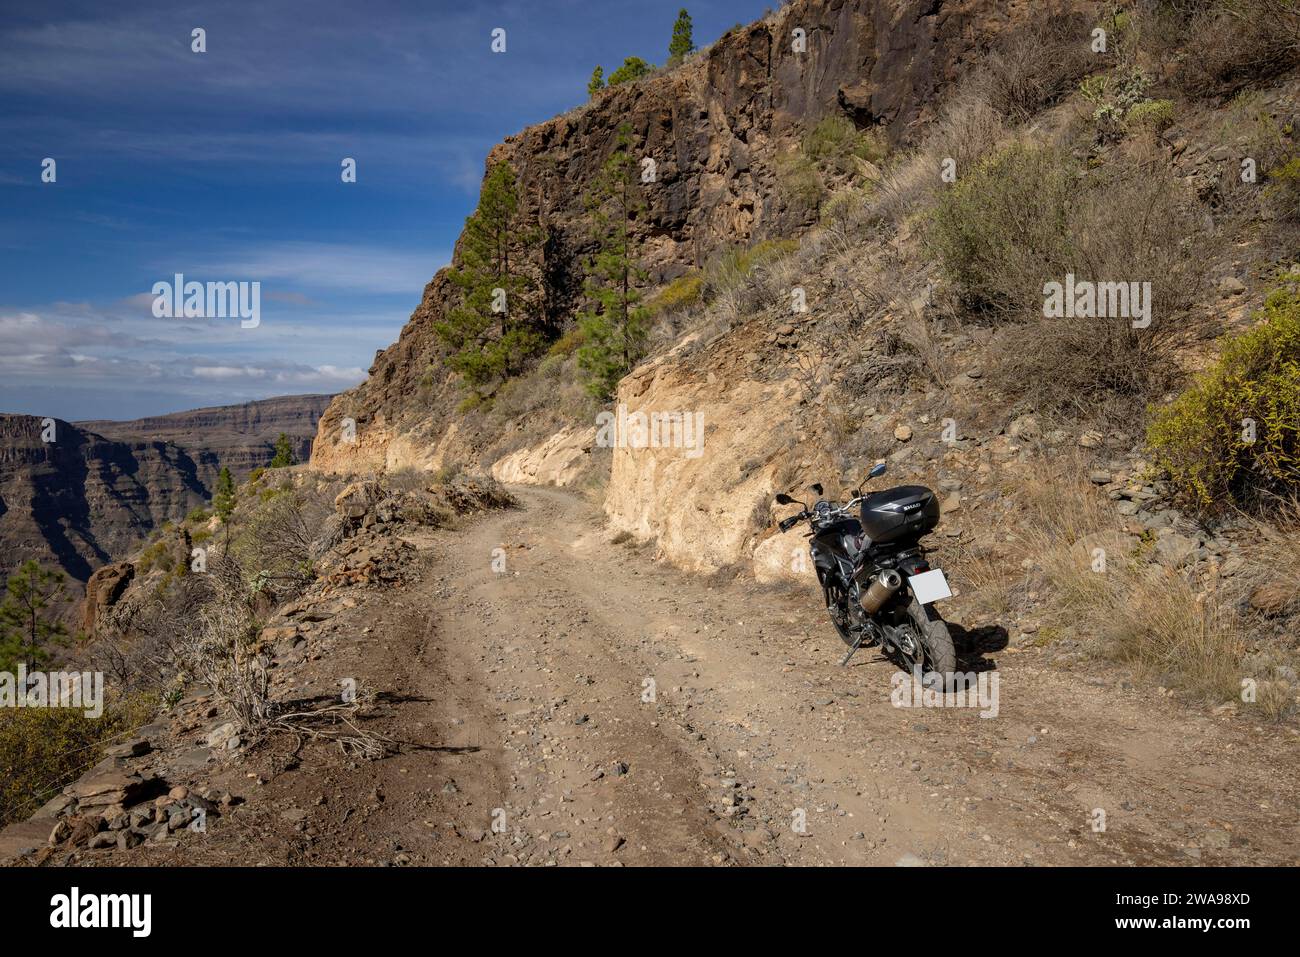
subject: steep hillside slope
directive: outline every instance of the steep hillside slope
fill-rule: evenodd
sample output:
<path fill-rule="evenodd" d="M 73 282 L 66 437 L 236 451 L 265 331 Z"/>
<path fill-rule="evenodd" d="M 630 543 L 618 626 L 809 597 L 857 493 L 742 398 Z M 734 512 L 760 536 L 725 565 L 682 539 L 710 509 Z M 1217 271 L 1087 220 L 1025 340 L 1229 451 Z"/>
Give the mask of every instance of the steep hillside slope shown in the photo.
<path fill-rule="evenodd" d="M 720 247 L 797 233 L 814 222 L 819 211 L 779 188 L 779 157 L 796 142 L 801 131 L 828 113 L 850 117 L 859 127 L 878 125 L 899 140 L 932 116 L 937 97 L 994 39 L 1032 16 L 1036 4 L 979 0 L 797 0 L 764 20 L 730 32 L 676 70 L 602 92 L 593 102 L 509 138 L 493 150 L 486 161 L 508 160 L 517 172 L 525 217 L 544 223 L 549 234 L 537 269 L 548 277 L 553 293 L 548 309 L 558 326 L 571 318 L 579 302 L 585 258 L 591 250 L 583 196 L 614 147 L 615 132 L 623 121 L 632 125 L 635 155 L 655 161 L 657 181 L 645 188 L 646 213 L 638 222 L 642 261 L 655 284 L 702 265 Z M 433 467 L 474 454 L 467 436 L 446 436 L 457 396 L 440 365 L 434 327 L 458 295 L 444 270 L 433 278 L 397 343 L 377 356 L 366 383 L 339 396 L 322 418 L 311 464 L 321 470 L 343 472 L 411 465 Z M 796 31 L 807 37 L 806 52 L 794 50 Z M 355 421 L 355 442 L 342 421 Z M 1095 5 L 1065 3 L 1061 11 Z"/>

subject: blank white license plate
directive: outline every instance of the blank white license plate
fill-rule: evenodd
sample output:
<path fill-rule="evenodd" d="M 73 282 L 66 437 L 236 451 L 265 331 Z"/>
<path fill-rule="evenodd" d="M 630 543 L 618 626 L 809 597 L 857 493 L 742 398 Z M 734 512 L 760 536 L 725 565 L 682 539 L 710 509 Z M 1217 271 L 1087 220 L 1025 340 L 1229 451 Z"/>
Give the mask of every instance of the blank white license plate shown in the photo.
<path fill-rule="evenodd" d="M 952 597 L 952 593 L 944 575 L 941 570 L 935 569 L 916 576 L 909 577 L 909 584 L 916 599 L 921 605 L 929 604 L 935 601 Z"/>

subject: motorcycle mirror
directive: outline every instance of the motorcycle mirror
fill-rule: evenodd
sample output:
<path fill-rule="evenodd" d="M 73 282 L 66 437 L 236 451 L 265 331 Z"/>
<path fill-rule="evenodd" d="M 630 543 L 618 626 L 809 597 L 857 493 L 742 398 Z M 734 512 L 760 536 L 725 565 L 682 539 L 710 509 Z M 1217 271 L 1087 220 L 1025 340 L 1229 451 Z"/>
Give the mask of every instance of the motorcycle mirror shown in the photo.
<path fill-rule="evenodd" d="M 776 503 L 783 505 L 794 504 L 795 500 L 786 493 L 778 493 L 776 497 Z"/>
<path fill-rule="evenodd" d="M 820 483 L 815 483 L 810 486 L 811 490 L 815 492 L 819 497 L 823 496 L 824 492 L 823 487 Z"/>
<path fill-rule="evenodd" d="M 886 471 L 886 463 L 880 462 L 872 467 L 868 474 L 868 478 L 874 478 L 884 474 Z"/>

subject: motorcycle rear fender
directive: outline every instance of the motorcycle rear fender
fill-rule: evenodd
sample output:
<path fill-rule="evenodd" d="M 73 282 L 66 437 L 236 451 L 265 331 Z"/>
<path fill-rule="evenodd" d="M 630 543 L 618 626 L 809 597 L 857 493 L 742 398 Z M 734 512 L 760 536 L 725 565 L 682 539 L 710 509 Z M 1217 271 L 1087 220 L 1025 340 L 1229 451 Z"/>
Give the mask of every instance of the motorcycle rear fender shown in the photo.
<path fill-rule="evenodd" d="M 930 566 L 926 560 L 922 555 L 918 554 L 912 556 L 908 556 L 900 559 L 897 564 L 897 570 L 905 576 L 914 576 L 930 570 Z"/>

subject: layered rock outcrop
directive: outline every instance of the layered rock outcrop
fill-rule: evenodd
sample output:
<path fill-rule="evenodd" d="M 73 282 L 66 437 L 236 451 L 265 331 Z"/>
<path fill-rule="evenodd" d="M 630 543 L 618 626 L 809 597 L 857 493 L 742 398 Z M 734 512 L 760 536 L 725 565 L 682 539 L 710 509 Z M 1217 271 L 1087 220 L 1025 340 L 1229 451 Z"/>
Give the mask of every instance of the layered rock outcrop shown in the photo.
<path fill-rule="evenodd" d="M 30 558 L 61 569 L 76 583 L 88 582 L 94 570 L 134 549 L 152 529 L 209 502 L 220 467 L 229 467 L 238 481 L 255 467 L 269 465 L 280 432 L 289 436 L 301 461 L 309 455 L 316 422 L 330 396 L 295 396 L 123 422 L 71 423 L 22 415 L 0 415 L 0 576 Z"/>

